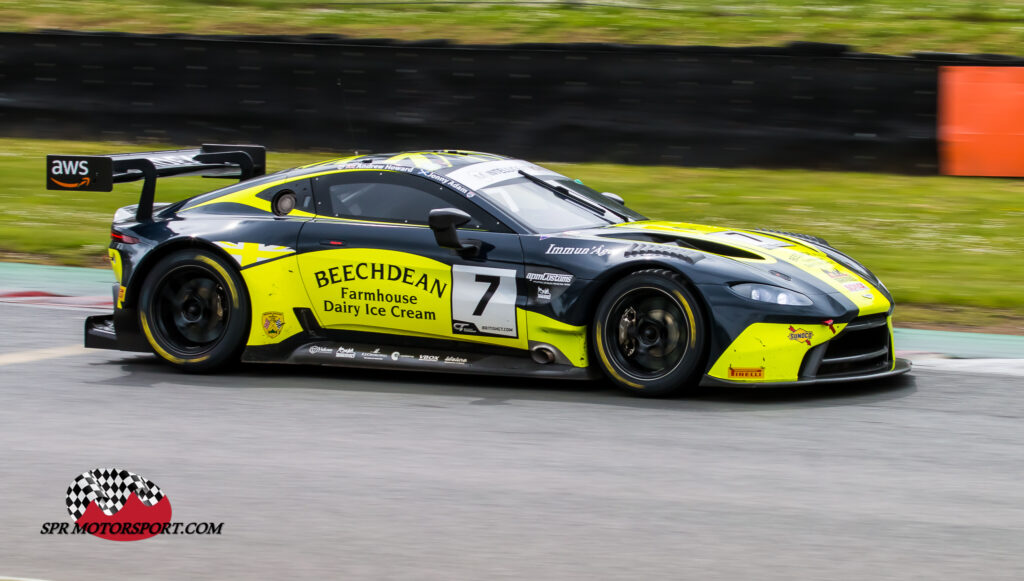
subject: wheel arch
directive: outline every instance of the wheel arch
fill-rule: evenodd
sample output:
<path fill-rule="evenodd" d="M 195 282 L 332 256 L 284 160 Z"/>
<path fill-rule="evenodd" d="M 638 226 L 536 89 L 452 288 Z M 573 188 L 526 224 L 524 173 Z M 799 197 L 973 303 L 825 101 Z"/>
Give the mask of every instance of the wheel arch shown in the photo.
<path fill-rule="evenodd" d="M 641 262 L 632 262 L 620 265 L 603 273 L 600 277 L 592 282 L 586 296 L 582 297 L 582 302 L 580 306 L 587 315 L 587 327 L 589 328 L 592 323 L 593 314 L 598 303 L 612 285 L 620 279 L 633 273 L 648 270 L 666 270 L 679 274 L 687 288 L 694 296 L 709 327 L 713 324 L 712 314 L 706 299 L 688 274 L 671 262 L 660 260 L 650 260 Z"/>
<path fill-rule="evenodd" d="M 155 265 L 163 258 L 175 252 L 186 249 L 199 249 L 207 251 L 220 257 L 233 268 L 238 275 L 243 284 L 244 291 L 248 294 L 248 289 L 245 285 L 245 281 L 235 260 L 221 248 L 211 242 L 201 238 L 191 237 L 179 237 L 164 242 L 155 247 L 145 255 L 139 265 L 134 269 L 125 293 L 124 306 L 130 308 L 137 308 L 142 286 Z"/>

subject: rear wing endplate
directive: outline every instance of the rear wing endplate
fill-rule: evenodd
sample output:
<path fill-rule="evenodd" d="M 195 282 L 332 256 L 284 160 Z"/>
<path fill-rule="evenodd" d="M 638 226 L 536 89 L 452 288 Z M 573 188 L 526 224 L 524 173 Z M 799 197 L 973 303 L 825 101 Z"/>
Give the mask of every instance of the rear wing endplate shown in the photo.
<path fill-rule="evenodd" d="M 144 180 L 136 217 L 137 222 L 151 219 L 157 178 L 190 175 L 244 180 L 265 174 L 266 168 L 266 156 L 265 147 L 258 145 L 203 144 L 200 148 L 107 155 L 103 156 L 47 155 L 47 190 L 112 191 L 113 184 Z"/>

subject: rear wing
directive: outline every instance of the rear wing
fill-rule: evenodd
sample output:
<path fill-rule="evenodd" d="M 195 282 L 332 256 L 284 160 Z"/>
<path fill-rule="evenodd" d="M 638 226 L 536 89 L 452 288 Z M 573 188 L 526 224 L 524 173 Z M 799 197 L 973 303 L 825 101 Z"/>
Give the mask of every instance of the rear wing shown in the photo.
<path fill-rule="evenodd" d="M 204 144 L 200 148 L 107 155 L 103 156 L 47 155 L 47 190 L 112 191 L 114 183 L 120 183 L 144 180 L 136 217 L 137 222 L 151 219 L 155 194 L 155 187 L 157 178 L 188 175 L 244 180 L 264 174 L 266 170 L 266 156 L 265 147 L 257 145 L 236 145 Z"/>

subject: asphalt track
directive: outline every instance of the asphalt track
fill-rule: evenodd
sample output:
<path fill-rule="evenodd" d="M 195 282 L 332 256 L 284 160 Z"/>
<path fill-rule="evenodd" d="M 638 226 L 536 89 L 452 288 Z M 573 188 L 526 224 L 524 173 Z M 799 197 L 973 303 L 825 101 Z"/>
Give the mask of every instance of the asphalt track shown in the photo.
<path fill-rule="evenodd" d="M 0 304 L 0 474 L 0 574 L 56 580 L 167 579 L 759 579 L 1024 579 L 1024 378 L 920 369 L 903 378 L 852 386 L 780 391 L 717 391 L 686 399 L 653 402 L 624 396 L 604 385 L 267 366 L 216 376 L 182 376 L 149 356 L 79 350 L 83 311 Z M 172 501 L 174 520 L 225 522 L 220 536 L 166 536 L 119 544 L 93 537 L 40 535 L 42 522 L 67 521 L 64 490 L 81 471 L 104 466 L 124 467 L 156 481 Z"/>

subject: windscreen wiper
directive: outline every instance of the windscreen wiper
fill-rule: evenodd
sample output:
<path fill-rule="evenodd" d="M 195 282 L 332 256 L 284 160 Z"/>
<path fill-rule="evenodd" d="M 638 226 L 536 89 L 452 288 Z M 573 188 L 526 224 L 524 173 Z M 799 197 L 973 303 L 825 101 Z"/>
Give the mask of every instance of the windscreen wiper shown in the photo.
<path fill-rule="evenodd" d="M 621 218 L 626 220 L 627 218 L 581 196 L 562 186 L 549 183 L 520 169 L 518 173 L 532 182 L 554 193 L 559 197 L 586 209 L 596 214 L 605 219 L 605 213 L 608 212 Z"/>

